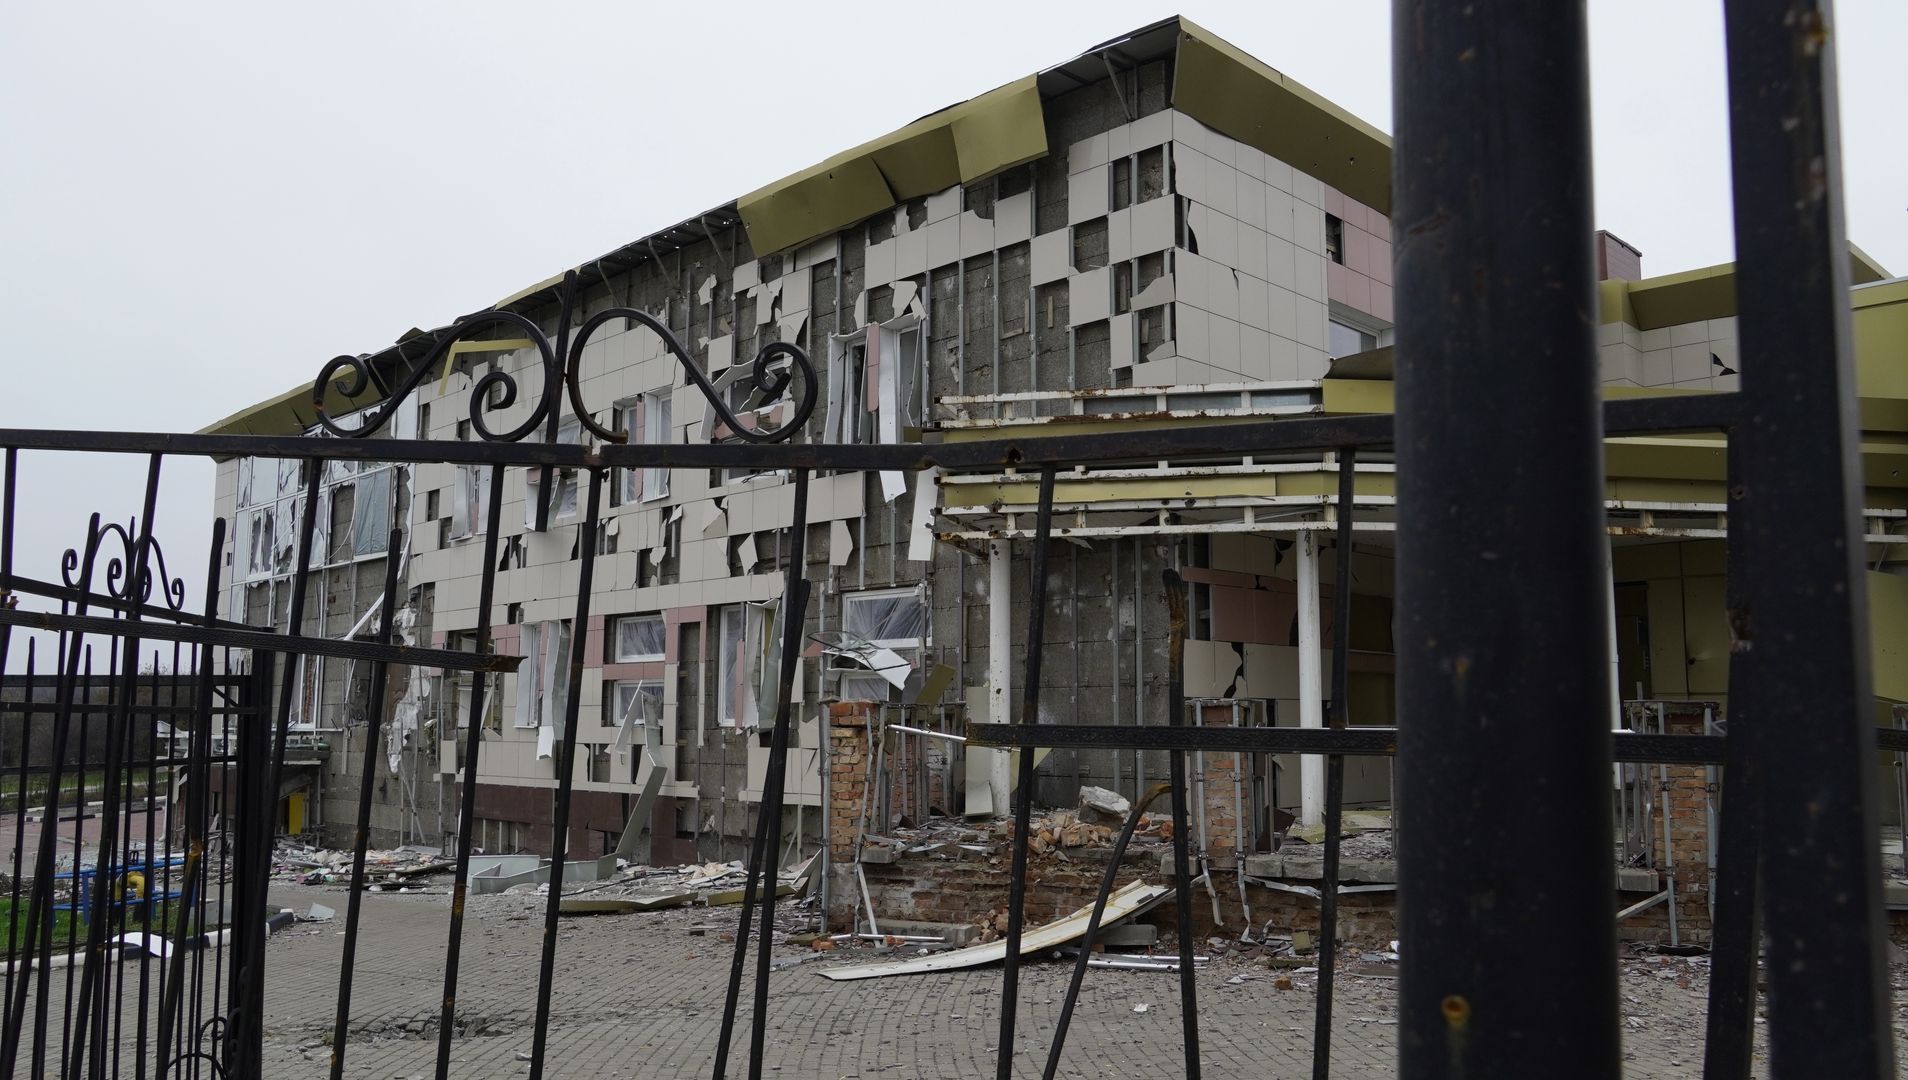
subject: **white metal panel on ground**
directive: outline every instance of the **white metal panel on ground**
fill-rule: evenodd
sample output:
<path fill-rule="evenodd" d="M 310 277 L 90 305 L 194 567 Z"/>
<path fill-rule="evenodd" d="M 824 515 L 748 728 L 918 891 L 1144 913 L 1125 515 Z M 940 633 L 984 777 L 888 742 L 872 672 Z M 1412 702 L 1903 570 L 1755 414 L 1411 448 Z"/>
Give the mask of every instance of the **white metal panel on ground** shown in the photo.
<path fill-rule="evenodd" d="M 822 969 L 818 973 L 834 981 L 847 981 L 895 975 L 928 973 L 975 967 L 1005 959 L 1007 944 L 1002 941 L 897 962 Z M 1020 954 L 1024 956 L 1063 945 L 1084 936 L 1092 913 L 1090 905 L 1051 923 L 1025 931 L 1022 936 Z M 1103 928 L 1149 909 L 1169 894 L 1169 887 L 1135 881 L 1111 894 L 1102 921 Z"/>

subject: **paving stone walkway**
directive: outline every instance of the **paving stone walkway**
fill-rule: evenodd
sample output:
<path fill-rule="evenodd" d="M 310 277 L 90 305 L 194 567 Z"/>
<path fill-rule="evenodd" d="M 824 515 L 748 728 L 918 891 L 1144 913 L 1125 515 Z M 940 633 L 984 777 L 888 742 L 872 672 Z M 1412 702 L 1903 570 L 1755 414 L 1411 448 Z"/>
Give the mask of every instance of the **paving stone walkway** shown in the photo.
<path fill-rule="evenodd" d="M 567 919 L 561 924 L 546 1076 L 589 1080 L 709 1076 L 717 1039 L 730 945 L 718 936 L 735 925 L 734 909 L 681 909 L 663 912 Z M 965 1078 L 992 1076 L 999 1008 L 999 968 L 839 983 L 818 976 L 821 965 L 868 959 L 851 953 L 785 967 L 772 973 L 766 1074 L 780 1078 Z M 367 895 L 345 1075 L 401 1079 L 432 1076 L 448 902 L 445 895 Z M 472 897 L 465 953 L 453 1077 L 522 1077 L 532 1042 L 542 901 L 534 897 Z M 1278 990 L 1264 968 L 1220 960 L 1200 972 L 1203 1070 L 1210 1077 L 1309 1077 L 1314 996 L 1305 975 L 1292 990 Z M 302 911 L 316 900 L 340 911 L 332 923 L 301 923 L 271 939 L 268 966 L 266 1076 L 288 1080 L 327 1075 L 344 906 L 338 890 L 280 887 L 273 899 Z M 1093 969 L 1076 1012 L 1061 1075 L 1070 1078 L 1173 1076 L 1182 1072 L 1177 977 L 1162 973 Z M 1625 1075 L 1634 1078 L 1699 1076 L 1706 970 L 1700 961 L 1623 961 Z M 1341 976 L 1332 1041 L 1333 1075 L 1350 1080 L 1395 1076 L 1395 979 Z M 1017 1076 L 1038 1077 L 1070 968 L 1041 961 L 1024 967 Z M 746 1003 L 730 1074 L 747 1054 Z M 1897 1047 L 1908 1045 L 1898 1009 Z M 702 937 L 688 932 L 697 923 L 715 926 Z M 807 951 L 789 946 L 777 955 L 800 958 Z"/>

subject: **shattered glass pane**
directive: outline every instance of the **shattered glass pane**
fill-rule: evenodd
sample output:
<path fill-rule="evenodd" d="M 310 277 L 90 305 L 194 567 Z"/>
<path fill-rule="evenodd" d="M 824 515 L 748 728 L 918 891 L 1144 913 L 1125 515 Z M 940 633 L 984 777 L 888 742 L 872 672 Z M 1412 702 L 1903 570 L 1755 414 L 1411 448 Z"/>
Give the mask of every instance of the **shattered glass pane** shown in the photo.
<path fill-rule="evenodd" d="M 919 591 L 911 589 L 843 595 L 843 631 L 851 637 L 889 648 L 918 647 L 927 635 L 927 611 Z"/>
<path fill-rule="evenodd" d="M 844 671 L 838 675 L 837 697 L 844 701 L 862 701 L 887 702 L 891 700 L 894 687 L 885 679 L 875 674 Z"/>
<path fill-rule="evenodd" d="M 451 537 L 460 538 L 479 534 L 486 524 L 489 488 L 478 466 L 465 465 L 458 468 L 453 481 L 451 527 Z"/>
<path fill-rule="evenodd" d="M 362 476 L 357 482 L 353 520 L 353 553 L 361 556 L 387 551 L 391 526 L 391 488 L 392 474 L 389 469 L 381 469 Z"/>
<path fill-rule="evenodd" d="M 273 567 L 275 510 L 273 506 L 267 505 L 250 512 L 246 522 L 247 561 L 246 566 L 247 576 L 255 578 L 269 576 Z"/>
<path fill-rule="evenodd" d="M 663 700 L 663 687 L 660 681 L 644 680 L 619 682 L 615 684 L 615 724 L 642 726 L 660 722 Z"/>
<path fill-rule="evenodd" d="M 666 627 L 661 615 L 627 617 L 617 622 L 616 658 L 619 662 L 648 661 L 664 659 L 666 640 Z"/>

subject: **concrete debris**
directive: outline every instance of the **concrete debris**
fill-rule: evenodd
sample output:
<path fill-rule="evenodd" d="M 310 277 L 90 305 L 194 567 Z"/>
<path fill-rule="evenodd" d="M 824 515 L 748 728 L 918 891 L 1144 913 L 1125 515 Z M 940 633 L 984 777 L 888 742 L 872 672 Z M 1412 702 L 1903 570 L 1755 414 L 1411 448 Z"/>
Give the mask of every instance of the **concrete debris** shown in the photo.
<path fill-rule="evenodd" d="M 1118 793 L 1108 789 L 1087 785 L 1080 789 L 1080 816 L 1083 820 L 1116 826 L 1122 825 L 1131 811 L 1130 801 Z"/>
<path fill-rule="evenodd" d="M 324 884 L 349 885 L 352 873 L 353 851 L 326 849 L 281 842 L 274 851 L 273 874 L 275 879 L 311 885 Z M 372 849 L 366 851 L 363 880 L 366 884 L 399 882 L 455 870 L 455 862 L 443 858 L 441 849 L 421 846 L 403 846 L 392 849 Z"/>

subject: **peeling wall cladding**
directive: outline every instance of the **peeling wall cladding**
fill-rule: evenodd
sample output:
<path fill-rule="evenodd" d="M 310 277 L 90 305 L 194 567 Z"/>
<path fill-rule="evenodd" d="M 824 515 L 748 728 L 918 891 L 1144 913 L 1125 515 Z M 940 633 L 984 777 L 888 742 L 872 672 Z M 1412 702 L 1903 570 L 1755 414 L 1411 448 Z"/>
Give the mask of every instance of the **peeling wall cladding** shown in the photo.
<path fill-rule="evenodd" d="M 759 259 L 737 228 L 583 285 L 581 317 L 618 305 L 650 311 L 684 342 L 693 360 L 725 387 L 769 341 L 794 341 L 809 353 L 821 384 L 803 439 L 915 439 L 934 398 L 1317 377 L 1325 370 L 1327 299 L 1321 185 L 1168 109 L 1171 65 L 1159 61 L 1046 102 L 1050 155 L 983 181 L 918 198 L 804 247 Z M 726 672 L 724 614 L 781 595 L 793 491 L 786 477 L 701 470 L 607 480 L 599 535 L 579 536 L 589 478 L 555 476 L 550 530 L 526 528 L 531 473 L 512 468 L 504 478 L 493 625 L 498 649 L 521 652 L 544 626 L 573 618 L 583 544 L 598 550 L 586 645 L 575 789 L 589 799 L 629 797 L 655 767 L 700 858 L 739 857 L 762 785 L 768 750 Z M 918 588 L 927 614 L 928 637 L 896 648 L 918 674 L 944 664 L 954 671 L 944 696 L 910 715 L 916 724 L 959 725 L 971 690 L 988 679 L 988 599 L 985 555 L 917 538 L 916 500 L 940 498 L 929 477 L 827 474 L 812 477 L 805 572 L 817 585 L 804 628 L 810 635 L 843 630 L 844 599 L 862 590 Z M 1166 681 L 1162 569 L 1189 559 L 1192 546 L 1170 537 L 1143 536 L 1053 548 L 1041 718 L 1059 722 L 1165 720 Z M 429 463 L 406 470 L 400 523 L 409 531 L 407 599 L 417 606 L 419 641 L 458 645 L 476 628 L 484 540 L 473 500 L 489 490 L 489 472 Z M 644 439 L 707 441 L 704 401 L 653 333 L 605 324 L 581 354 L 581 397 L 600 424 L 622 423 Z M 491 683 L 478 776 L 486 792 L 554 789 L 554 761 L 539 749 L 536 679 L 530 667 Z M 422 385 L 415 402 L 422 438 L 468 440 L 471 387 L 489 370 L 508 371 L 520 384 L 518 402 L 485 417 L 499 431 L 525 419 L 542 377 L 531 350 L 465 353 Z M 416 738 L 429 752 L 378 784 L 376 819 L 428 832 L 455 821 L 457 790 L 436 755 L 456 724 L 464 679 L 444 679 L 444 699 Z M 363 675 L 334 664 L 325 668 L 319 726 L 335 747 L 323 781 L 325 822 L 350 820 L 362 747 Z M 824 797 L 816 703 L 836 692 L 836 661 L 809 656 L 800 663 L 798 725 L 788 771 L 789 828 L 818 837 Z M 1065 751 L 1042 764 L 1037 797 L 1065 804 L 1085 782 L 1132 792 L 1166 774 L 1165 754 Z M 320 571 L 311 583 L 327 597 L 307 632 L 348 634 L 381 586 L 382 558 Z M 657 682 L 663 702 L 650 764 L 642 727 L 621 731 L 614 709 L 619 681 Z M 667 655 L 624 660 L 614 656 L 618 617 L 662 614 Z M 1012 594 L 1016 681 L 1026 645 L 1027 544 L 1015 544 Z M 271 583 L 234 592 L 250 622 L 282 623 L 285 589 Z M 884 394 L 902 348 L 918 348 L 917 380 Z M 493 793 L 479 817 L 530 826 L 517 803 Z M 219 512 L 232 515 L 236 477 L 229 462 L 219 470 Z M 553 334 L 558 311 L 548 305 L 517 309 Z M 857 372 L 856 349 L 878 340 L 879 361 Z M 535 847 L 551 838 L 533 829 L 498 833 Z M 1033 414 L 1067 412 L 1066 400 L 1047 400 Z M 860 401 L 833 420 L 829 405 Z"/>

